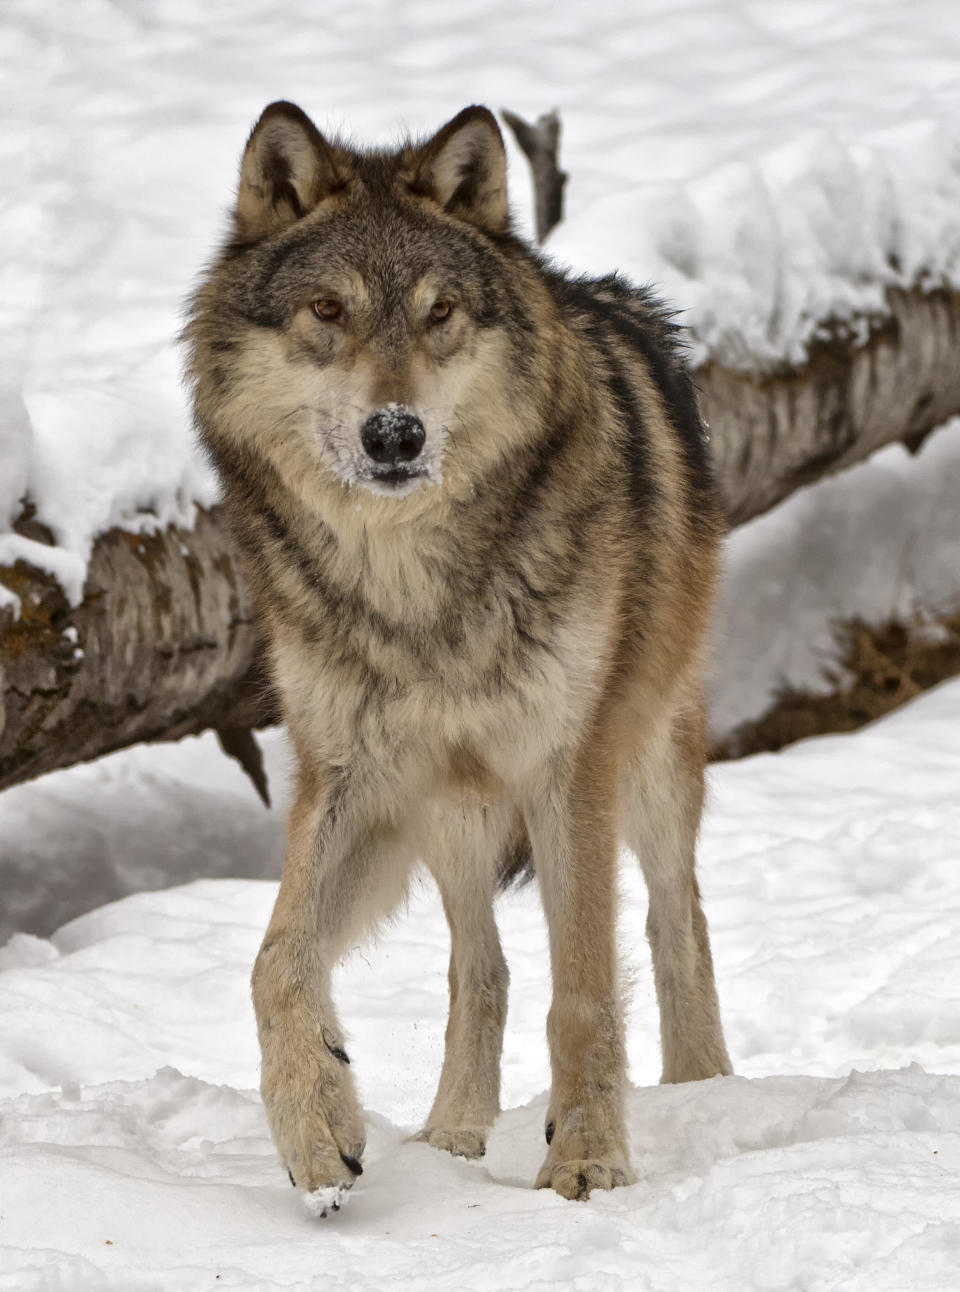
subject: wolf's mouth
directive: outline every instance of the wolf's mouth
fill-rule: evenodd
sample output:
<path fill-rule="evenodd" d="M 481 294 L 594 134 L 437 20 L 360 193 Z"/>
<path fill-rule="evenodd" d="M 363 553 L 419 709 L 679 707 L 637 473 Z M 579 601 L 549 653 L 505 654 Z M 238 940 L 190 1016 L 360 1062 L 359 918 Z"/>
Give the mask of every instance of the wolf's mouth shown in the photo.
<path fill-rule="evenodd" d="M 377 473 L 371 478 L 375 483 L 390 487 L 399 486 L 411 481 L 425 476 L 427 472 L 421 471 L 411 471 L 401 468 L 395 468 L 387 471 Z"/>
<path fill-rule="evenodd" d="M 429 472 L 425 470 L 411 470 L 400 467 L 396 467 L 385 471 L 378 472 L 362 478 L 358 482 L 377 494 L 396 496 L 406 494 L 414 491 L 430 478 Z"/>

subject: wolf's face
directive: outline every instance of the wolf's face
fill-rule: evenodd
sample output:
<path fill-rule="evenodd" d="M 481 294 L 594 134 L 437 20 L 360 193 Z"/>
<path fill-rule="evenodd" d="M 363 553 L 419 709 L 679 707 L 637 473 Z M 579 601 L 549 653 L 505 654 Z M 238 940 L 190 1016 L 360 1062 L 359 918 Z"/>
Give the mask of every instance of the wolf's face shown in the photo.
<path fill-rule="evenodd" d="M 516 325 L 516 286 L 488 238 L 508 228 L 503 144 L 494 117 L 484 109 L 467 109 L 427 144 L 392 154 L 357 154 L 325 141 L 298 108 L 280 103 L 267 109 L 250 137 L 242 165 L 233 240 L 216 275 L 216 300 L 205 317 L 213 388 L 205 397 L 204 419 L 227 429 L 232 438 L 255 438 L 258 450 L 275 461 L 284 457 L 321 479 L 387 496 L 403 497 L 453 474 L 463 484 L 497 454 L 496 412 L 511 386 L 510 332 Z"/>

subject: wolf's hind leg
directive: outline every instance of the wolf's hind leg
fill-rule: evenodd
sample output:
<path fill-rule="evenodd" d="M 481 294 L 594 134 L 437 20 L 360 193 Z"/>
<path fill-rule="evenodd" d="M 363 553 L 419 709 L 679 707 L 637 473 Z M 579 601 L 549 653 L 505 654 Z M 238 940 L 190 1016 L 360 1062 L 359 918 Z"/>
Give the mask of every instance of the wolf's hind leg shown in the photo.
<path fill-rule="evenodd" d="M 627 841 L 639 858 L 649 893 L 647 934 L 651 949 L 661 1022 L 663 1082 L 698 1080 L 732 1071 L 723 1036 L 707 925 L 695 872 L 695 850 L 704 796 L 702 719 L 698 712 L 682 716 L 647 743 L 627 782 Z"/>
<path fill-rule="evenodd" d="M 296 799 L 290 815 L 288 851 L 278 898 L 253 971 L 253 997 L 262 1054 L 261 1091 L 270 1128 L 282 1162 L 294 1184 L 313 1197 L 307 1200 L 318 1210 L 336 1208 L 360 1171 L 365 1134 L 343 1037 L 330 994 L 330 971 L 345 949 L 378 917 L 386 914 L 401 898 L 410 864 L 391 832 L 374 821 L 350 775 L 334 771 L 326 781 L 301 767 Z"/>
<path fill-rule="evenodd" d="M 430 1113 L 417 1138 L 459 1156 L 474 1158 L 484 1155 L 488 1132 L 499 1111 L 501 1049 L 507 1008 L 508 974 L 493 913 L 498 860 L 505 845 L 509 818 L 502 810 L 471 805 L 453 811 L 441 823 L 425 859 L 438 884 L 451 935 L 449 974 L 450 1007 L 445 1040 L 445 1056 L 438 1090 Z"/>

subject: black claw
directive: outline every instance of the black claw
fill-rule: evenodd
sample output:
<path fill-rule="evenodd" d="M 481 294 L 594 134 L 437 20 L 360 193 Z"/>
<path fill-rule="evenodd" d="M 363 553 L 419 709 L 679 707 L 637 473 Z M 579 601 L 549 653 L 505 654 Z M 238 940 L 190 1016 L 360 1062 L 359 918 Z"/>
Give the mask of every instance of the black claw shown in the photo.
<path fill-rule="evenodd" d="M 340 1203 L 335 1201 L 332 1204 L 332 1209 L 335 1213 L 340 1210 Z"/>
<path fill-rule="evenodd" d="M 327 1047 L 334 1057 L 347 1064 L 350 1065 L 350 1060 L 346 1052 L 341 1046 L 327 1043 Z"/>
<path fill-rule="evenodd" d="M 291 1171 L 290 1171 L 288 1167 L 288 1177 L 292 1186 L 296 1189 L 296 1183 Z"/>
<path fill-rule="evenodd" d="M 552 1121 L 545 1126 L 545 1139 L 548 1146 L 551 1144 L 554 1136 L 555 1128 L 555 1123 Z"/>
<path fill-rule="evenodd" d="M 327 1216 L 327 1212 L 325 1208 L 320 1214 L 320 1219 L 325 1219 Z"/>
<path fill-rule="evenodd" d="M 340 1155 L 343 1162 L 352 1173 L 358 1176 L 364 1172 L 361 1164 L 358 1159 L 345 1154 L 341 1152 Z"/>

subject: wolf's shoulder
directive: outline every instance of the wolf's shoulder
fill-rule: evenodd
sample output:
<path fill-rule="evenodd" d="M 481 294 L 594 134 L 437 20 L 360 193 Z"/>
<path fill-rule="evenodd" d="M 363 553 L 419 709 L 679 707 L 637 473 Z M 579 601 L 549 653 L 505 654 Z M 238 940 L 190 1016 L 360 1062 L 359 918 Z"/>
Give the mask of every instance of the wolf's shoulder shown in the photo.
<path fill-rule="evenodd" d="M 677 321 L 677 314 L 650 285 L 638 286 L 616 271 L 599 277 L 577 276 L 544 262 L 540 269 L 555 301 L 572 328 L 591 343 L 595 353 L 601 356 L 607 385 L 624 387 L 624 378 L 633 396 L 644 390 L 655 391 L 682 446 L 697 493 L 703 496 L 712 491 L 714 484 L 705 429 L 687 359 L 686 331 Z M 642 409 L 634 420 L 635 438 L 642 438 Z"/>
<path fill-rule="evenodd" d="M 651 338 L 668 349 L 683 353 L 683 328 L 677 321 L 677 311 L 668 306 L 651 284 L 639 285 L 617 271 L 594 277 L 575 273 L 541 258 L 538 268 L 555 301 L 566 314 L 599 324 L 622 325 L 626 321 L 649 334 Z"/>

